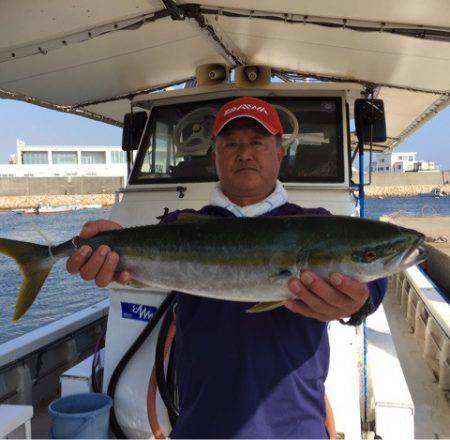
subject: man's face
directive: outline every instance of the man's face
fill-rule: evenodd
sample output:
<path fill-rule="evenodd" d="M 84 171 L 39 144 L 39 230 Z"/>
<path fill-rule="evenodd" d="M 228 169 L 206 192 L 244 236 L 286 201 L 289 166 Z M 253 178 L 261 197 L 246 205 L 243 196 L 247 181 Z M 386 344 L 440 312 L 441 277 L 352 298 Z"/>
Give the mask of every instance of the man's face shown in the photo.
<path fill-rule="evenodd" d="M 259 123 L 249 118 L 239 118 L 227 124 L 216 139 L 216 144 L 214 155 L 216 167 L 223 192 L 228 196 L 260 199 L 261 201 L 274 190 L 284 152 L 282 147 L 277 145 L 276 136 L 272 135 Z"/>

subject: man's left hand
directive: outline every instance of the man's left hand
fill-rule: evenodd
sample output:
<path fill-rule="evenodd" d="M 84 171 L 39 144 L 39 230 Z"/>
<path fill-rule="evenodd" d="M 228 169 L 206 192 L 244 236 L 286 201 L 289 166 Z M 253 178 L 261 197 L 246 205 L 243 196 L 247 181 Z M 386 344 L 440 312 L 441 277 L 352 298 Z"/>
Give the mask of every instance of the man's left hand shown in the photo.
<path fill-rule="evenodd" d="M 301 274 L 300 278 L 294 278 L 289 281 L 288 286 L 295 298 L 287 301 L 284 306 L 293 312 L 322 321 L 329 321 L 348 317 L 360 310 L 366 301 L 369 295 L 369 290 L 367 284 L 355 280 L 350 277 L 338 273 L 334 273 L 326 280 L 322 279 L 316 274 L 310 271 L 306 271 Z"/>

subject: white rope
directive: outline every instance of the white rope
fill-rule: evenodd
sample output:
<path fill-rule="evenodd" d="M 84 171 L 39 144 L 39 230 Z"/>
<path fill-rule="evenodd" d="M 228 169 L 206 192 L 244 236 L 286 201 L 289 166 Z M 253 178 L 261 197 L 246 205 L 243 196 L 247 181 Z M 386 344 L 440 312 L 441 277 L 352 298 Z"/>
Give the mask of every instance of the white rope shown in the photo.
<path fill-rule="evenodd" d="M 39 235 L 41 235 L 45 241 L 48 247 L 49 256 L 53 261 L 55 264 L 57 261 L 52 252 L 52 248 L 53 244 L 51 241 L 45 234 L 42 230 L 36 223 L 33 217 L 31 215 L 30 217 L 26 217 L 30 222 L 32 226 Z"/>

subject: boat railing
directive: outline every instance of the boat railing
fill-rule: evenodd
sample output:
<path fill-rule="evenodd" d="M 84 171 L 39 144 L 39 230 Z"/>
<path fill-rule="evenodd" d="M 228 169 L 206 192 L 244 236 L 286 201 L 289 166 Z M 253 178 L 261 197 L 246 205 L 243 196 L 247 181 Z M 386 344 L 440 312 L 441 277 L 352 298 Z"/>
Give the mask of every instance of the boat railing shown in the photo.
<path fill-rule="evenodd" d="M 424 357 L 437 380 L 440 390 L 450 390 L 450 310 L 449 303 L 445 296 L 440 290 L 419 267 L 411 267 L 404 272 L 396 275 L 394 279 L 397 296 L 403 314 L 415 336 L 422 351 Z"/>
<path fill-rule="evenodd" d="M 105 329 L 109 306 L 109 300 L 104 300 L 94 305 L 14 339 L 0 345 L 0 403 L 36 404 L 57 394 L 59 387 L 59 377 L 61 373 L 91 354 L 96 342 L 100 337 Z"/>

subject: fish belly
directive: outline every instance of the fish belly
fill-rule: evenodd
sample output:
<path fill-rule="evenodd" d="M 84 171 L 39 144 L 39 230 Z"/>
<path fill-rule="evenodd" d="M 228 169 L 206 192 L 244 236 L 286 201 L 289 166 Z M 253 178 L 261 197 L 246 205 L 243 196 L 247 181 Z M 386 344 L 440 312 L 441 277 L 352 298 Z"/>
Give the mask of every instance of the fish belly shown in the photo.
<path fill-rule="evenodd" d="M 273 301 L 291 298 L 292 294 L 286 285 L 291 275 L 278 276 L 280 269 L 271 265 L 245 266 L 201 263 L 194 261 L 161 261 L 155 260 L 145 261 L 124 256 L 121 260 L 121 269 L 129 270 L 133 278 L 150 287 L 171 290 L 175 290 L 195 295 L 212 298 L 236 301 L 250 302 L 261 301 Z"/>

